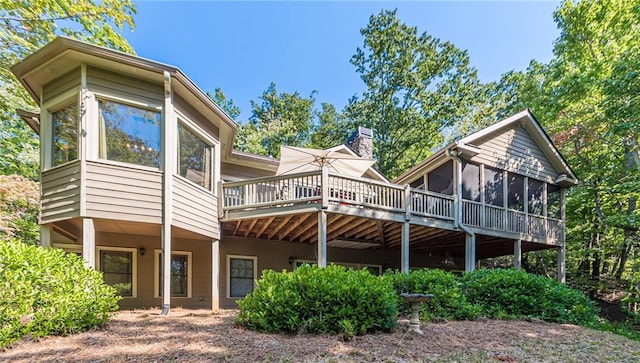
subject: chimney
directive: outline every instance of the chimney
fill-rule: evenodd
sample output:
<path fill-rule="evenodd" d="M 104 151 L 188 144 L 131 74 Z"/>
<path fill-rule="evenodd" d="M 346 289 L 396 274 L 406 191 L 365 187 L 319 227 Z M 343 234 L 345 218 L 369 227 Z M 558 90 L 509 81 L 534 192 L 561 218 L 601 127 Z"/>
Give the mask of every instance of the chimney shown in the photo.
<path fill-rule="evenodd" d="M 372 129 L 363 127 L 358 127 L 348 140 L 346 145 L 351 149 L 359 156 L 368 159 L 373 159 L 373 133 Z"/>

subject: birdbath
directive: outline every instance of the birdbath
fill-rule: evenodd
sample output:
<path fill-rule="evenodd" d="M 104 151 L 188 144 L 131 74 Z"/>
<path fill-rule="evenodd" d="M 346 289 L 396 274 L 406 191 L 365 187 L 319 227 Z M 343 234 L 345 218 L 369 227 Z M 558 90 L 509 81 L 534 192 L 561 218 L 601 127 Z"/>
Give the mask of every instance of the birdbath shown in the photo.
<path fill-rule="evenodd" d="M 423 334 L 420 328 L 419 314 L 420 304 L 429 300 L 435 296 L 431 294 L 417 294 L 401 293 L 400 295 L 404 300 L 410 304 L 412 312 L 411 315 L 409 327 L 409 330 L 421 335 Z"/>

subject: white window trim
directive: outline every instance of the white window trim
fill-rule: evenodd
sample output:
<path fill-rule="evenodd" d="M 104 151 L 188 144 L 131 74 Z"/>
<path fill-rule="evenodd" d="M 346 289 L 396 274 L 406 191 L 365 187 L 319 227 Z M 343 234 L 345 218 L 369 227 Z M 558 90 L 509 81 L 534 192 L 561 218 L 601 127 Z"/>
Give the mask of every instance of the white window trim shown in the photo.
<path fill-rule="evenodd" d="M 101 264 L 100 251 L 131 252 L 132 254 L 132 296 L 123 296 L 124 299 L 137 298 L 137 257 L 138 249 L 136 248 L 115 247 L 105 246 L 96 246 L 96 270 L 101 272 L 100 262 Z"/>
<path fill-rule="evenodd" d="M 192 270 L 192 252 L 188 251 L 175 251 L 171 251 L 172 255 L 187 255 L 187 296 L 171 296 L 171 299 L 181 299 L 192 298 L 192 281 L 193 277 Z M 154 251 L 154 298 L 162 298 L 159 292 L 160 276 L 159 278 L 160 267 L 158 261 L 162 253 L 162 250 L 156 249 Z"/>
<path fill-rule="evenodd" d="M 215 178 L 216 176 L 216 151 L 219 146 L 219 142 L 206 133 L 202 128 L 178 111 L 174 110 L 177 116 L 176 128 L 181 124 L 191 132 L 195 136 L 211 148 L 210 164 L 211 176 L 211 191 L 201 186 L 194 183 L 186 178 L 179 175 L 178 162 L 175 163 L 174 175 L 199 188 L 215 195 L 217 187 Z M 176 147 L 175 150 L 177 154 L 179 144 L 179 134 L 176 129 L 175 143 Z M 176 160 L 178 159 L 178 155 L 176 154 Z"/>
<path fill-rule="evenodd" d="M 242 297 L 232 297 L 230 294 L 231 286 L 230 265 L 230 261 L 232 258 L 237 259 L 249 259 L 253 260 L 253 286 L 255 290 L 255 282 L 257 279 L 257 264 L 258 260 L 257 256 L 239 255 L 227 255 L 226 264 L 226 297 L 233 299 L 242 299 Z"/>

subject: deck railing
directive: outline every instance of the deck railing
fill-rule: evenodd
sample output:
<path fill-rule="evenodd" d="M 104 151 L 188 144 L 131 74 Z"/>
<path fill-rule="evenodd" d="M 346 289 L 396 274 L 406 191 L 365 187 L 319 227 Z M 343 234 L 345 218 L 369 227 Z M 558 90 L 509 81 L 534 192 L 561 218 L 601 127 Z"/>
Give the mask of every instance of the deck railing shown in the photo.
<path fill-rule="evenodd" d="M 222 185 L 223 204 L 221 212 L 238 211 L 246 211 L 314 203 L 372 209 L 424 218 L 434 218 L 449 221 L 455 220 L 456 209 L 454 196 L 437 193 L 379 181 L 330 173 L 323 174 L 320 170 L 305 173 L 259 178 L 235 182 L 227 182 Z M 497 231 L 511 232 L 517 234 L 527 234 L 535 237 L 562 240 L 564 236 L 564 226 L 561 220 L 527 213 L 521 211 L 468 200 L 461 200 L 461 222 L 468 226 Z"/>

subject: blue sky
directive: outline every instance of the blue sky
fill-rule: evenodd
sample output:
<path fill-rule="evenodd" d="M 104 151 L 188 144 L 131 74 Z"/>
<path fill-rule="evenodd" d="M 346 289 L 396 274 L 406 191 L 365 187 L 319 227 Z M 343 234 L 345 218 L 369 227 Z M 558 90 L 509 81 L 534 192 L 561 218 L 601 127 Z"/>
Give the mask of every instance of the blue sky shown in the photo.
<path fill-rule="evenodd" d="M 140 56 L 180 67 L 203 91 L 213 91 L 217 86 L 241 108 L 242 113 L 237 121 L 244 122 L 251 116 L 250 99 L 256 100 L 273 80 L 279 92 L 300 92 L 304 97 L 317 90 L 317 106 L 322 102 L 333 103 L 340 111 L 350 97 L 363 91 L 364 85 L 349 60 L 363 41 L 359 31 L 368 23 L 369 17 L 383 9 L 398 9 L 398 17 L 404 22 L 443 40 L 450 41 L 459 48 L 468 50 L 472 65 L 477 69 L 481 81 L 487 82 L 499 79 L 500 75 L 512 69 L 523 70 L 532 58 L 545 63 L 552 58 L 553 41 L 560 35 L 551 15 L 560 2 L 554 1 L 521 2 L 517 1 L 383 2 L 379 1 L 367 2 L 274 2 L 254 1 L 232 2 L 201 1 L 191 2 L 137 1 L 136 30 L 123 34 Z"/>

